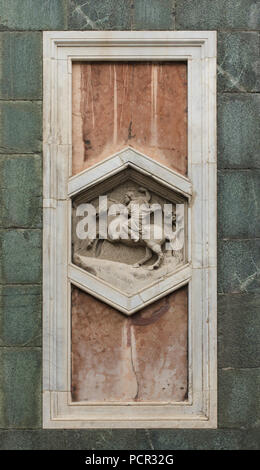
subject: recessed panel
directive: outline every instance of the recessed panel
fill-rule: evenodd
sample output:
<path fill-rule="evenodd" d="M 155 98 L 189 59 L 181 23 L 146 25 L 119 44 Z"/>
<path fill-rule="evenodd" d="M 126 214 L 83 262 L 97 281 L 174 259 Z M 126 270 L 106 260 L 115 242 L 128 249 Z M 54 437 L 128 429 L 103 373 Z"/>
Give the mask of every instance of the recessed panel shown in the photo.
<path fill-rule="evenodd" d="M 183 288 L 165 297 L 131 316 L 127 317 L 116 310 L 73 286 L 72 293 L 72 401 L 103 402 L 178 402 L 187 400 L 187 323 L 187 288 Z"/>
<path fill-rule="evenodd" d="M 73 151 L 72 174 L 76 174 L 129 145 L 182 174 L 187 175 L 187 66 L 185 62 L 83 62 L 73 64 Z"/>
<path fill-rule="evenodd" d="M 73 63 L 73 140 L 72 163 L 73 184 L 71 237 L 73 266 L 80 269 L 74 279 L 71 275 L 72 289 L 72 396 L 74 401 L 107 402 L 113 401 L 170 402 L 187 400 L 188 374 L 187 364 L 188 298 L 188 287 L 169 293 L 179 281 L 178 274 L 174 282 L 173 274 L 187 268 L 187 216 L 188 200 L 178 183 L 187 172 L 187 65 L 183 62 L 139 62 L 113 63 Z M 124 302 L 121 309 L 112 308 L 111 303 L 118 304 L 121 296 Z M 172 185 L 172 170 L 175 170 L 176 186 Z M 88 173 L 92 166 L 97 164 L 96 170 Z M 94 280 L 100 282 L 96 290 Z M 105 159 L 115 154 L 114 160 Z M 73 285 L 73 280 L 82 290 Z"/>

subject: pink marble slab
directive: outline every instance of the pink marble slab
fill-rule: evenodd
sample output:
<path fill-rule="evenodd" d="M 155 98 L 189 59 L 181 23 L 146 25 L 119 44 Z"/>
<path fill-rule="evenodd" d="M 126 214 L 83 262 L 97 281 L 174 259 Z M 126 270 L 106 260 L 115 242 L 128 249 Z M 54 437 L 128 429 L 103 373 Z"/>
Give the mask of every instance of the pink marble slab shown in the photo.
<path fill-rule="evenodd" d="M 183 62 L 166 62 L 158 63 L 140 62 L 122 63 L 101 62 L 87 63 L 82 62 L 73 64 L 73 152 L 72 173 L 76 174 L 127 146 L 131 146 L 169 167 L 185 175 L 187 174 L 187 65 Z"/>
<path fill-rule="evenodd" d="M 184 401 L 187 395 L 187 288 L 183 288 L 161 299 L 132 316 L 128 317 L 77 288 L 73 288 L 72 295 L 72 395 L 73 401 L 107 402 L 112 401 L 160 402 L 169 401 Z"/>

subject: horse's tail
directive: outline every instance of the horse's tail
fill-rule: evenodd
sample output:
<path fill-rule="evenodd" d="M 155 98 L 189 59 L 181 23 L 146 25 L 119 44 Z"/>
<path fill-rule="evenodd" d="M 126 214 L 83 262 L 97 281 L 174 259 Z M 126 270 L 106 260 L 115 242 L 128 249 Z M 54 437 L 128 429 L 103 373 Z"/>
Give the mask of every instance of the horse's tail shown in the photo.
<path fill-rule="evenodd" d="M 174 251 L 178 251 L 179 250 L 183 247 L 183 242 L 181 238 L 180 240 L 180 235 L 183 231 L 183 227 L 181 227 L 175 232 L 173 237 L 170 237 L 170 235 L 165 234 L 165 242 L 169 242 L 171 244 L 172 248 L 172 256 L 174 253 Z M 174 249 L 172 245 L 172 244 L 174 244 Z"/>

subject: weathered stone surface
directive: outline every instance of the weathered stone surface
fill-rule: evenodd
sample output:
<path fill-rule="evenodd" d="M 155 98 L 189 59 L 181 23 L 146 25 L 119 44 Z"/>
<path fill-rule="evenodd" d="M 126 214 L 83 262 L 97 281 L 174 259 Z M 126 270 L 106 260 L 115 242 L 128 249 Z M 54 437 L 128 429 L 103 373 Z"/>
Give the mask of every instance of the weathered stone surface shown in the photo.
<path fill-rule="evenodd" d="M 42 134 L 42 115 L 41 104 L 36 102 L 10 102 L 4 101 L 0 103 L 0 153 L 33 153 L 41 151 L 42 143 L 41 144 Z"/>
<path fill-rule="evenodd" d="M 0 220 L 0 226 L 7 228 L 21 227 L 26 228 L 32 227 L 37 228 L 41 227 L 42 221 L 42 200 L 41 196 L 42 192 L 42 158 L 38 155 L 8 155 L 0 157 L 0 203 L 1 207 Z"/>
<path fill-rule="evenodd" d="M 260 170 L 245 170 L 241 171 L 233 170 L 223 170 L 218 172 L 218 236 L 221 238 L 260 238 L 260 213 L 259 209 L 260 191 Z"/>
<path fill-rule="evenodd" d="M 41 286 L 6 286 L 2 285 L 0 288 L 0 346 L 41 346 Z"/>
<path fill-rule="evenodd" d="M 149 430 L 150 441 L 152 442 L 155 449 L 162 450 L 170 449 L 177 450 L 208 450 L 206 449 L 216 450 L 239 449 L 240 445 L 241 433 L 236 431 L 218 430 L 207 430 L 195 429 L 177 430 L 172 429 L 172 430 Z"/>
<path fill-rule="evenodd" d="M 180 30 L 202 30 L 229 29 L 231 28 L 249 30 L 259 29 L 260 25 L 260 10 L 258 0 L 188 0 L 177 0 L 176 5 L 176 28 Z"/>
<path fill-rule="evenodd" d="M 131 2 L 128 0 L 96 0 L 93 2 L 90 0 L 69 0 L 69 29 L 75 30 L 79 29 L 88 30 L 124 30 L 131 29 Z"/>
<path fill-rule="evenodd" d="M 149 434 L 144 430 L 128 430 L 124 429 L 118 430 L 111 429 L 97 430 L 93 429 L 89 430 L 48 430 L 36 430 L 30 431 L 24 430 L 21 432 L 18 430 L 0 431 L 0 449 L 12 449 L 14 445 L 16 449 L 43 449 L 54 450 L 58 449 L 71 450 L 96 449 L 107 449 L 111 450 L 124 449 L 146 449 L 151 448 L 149 442 Z"/>
<path fill-rule="evenodd" d="M 89 63 L 78 63 L 73 66 L 73 175 L 113 154 L 129 145 L 151 157 L 163 164 L 186 175 L 187 170 L 187 65 L 182 62 L 176 62 L 157 64 L 137 62 L 132 64 L 124 63 Z"/>
<path fill-rule="evenodd" d="M 218 245 L 218 293 L 241 293 L 252 292 L 260 289 L 260 239 L 254 240 L 219 240 Z"/>
<path fill-rule="evenodd" d="M 175 3 L 171 0 L 160 0 L 160 3 L 156 0 L 134 0 L 133 5 L 133 29 L 138 30 L 170 30 L 174 29 L 175 22 L 173 3 Z"/>
<path fill-rule="evenodd" d="M 218 363 L 219 367 L 247 368 L 248 367 L 260 367 L 260 294 L 226 294 L 218 296 Z"/>
<path fill-rule="evenodd" d="M 0 230 L 0 263 L 1 267 L 0 274 L 0 283 L 11 283 L 28 284 L 39 283 L 41 280 L 41 241 L 42 235 L 40 230 Z"/>
<path fill-rule="evenodd" d="M 252 92 L 256 92 L 260 90 L 260 78 L 259 55 L 259 33 L 249 32 L 230 32 L 226 33 L 218 33 L 218 89 L 221 91 L 238 91 L 243 92 L 247 91 Z"/>
<path fill-rule="evenodd" d="M 124 294 L 134 295 L 168 276 L 186 264 L 186 260 L 183 245 L 187 230 L 184 214 L 172 199 L 168 200 L 166 196 L 177 197 L 175 191 L 164 190 L 160 184 L 156 183 L 152 177 L 146 178 L 142 174 L 135 172 L 138 181 L 133 180 L 134 168 L 118 173 L 116 180 L 109 178 L 96 186 L 94 200 L 92 188 L 83 192 L 73 199 L 72 222 L 72 255 L 73 263 L 119 290 Z M 78 236 L 79 224 L 85 223 L 83 218 L 79 218 L 79 211 L 83 203 L 90 203 L 104 214 L 108 212 L 108 230 L 109 236 L 108 240 L 98 241 L 98 251 L 95 243 Z M 146 211 L 155 206 L 160 207 L 162 212 L 165 204 L 172 204 L 172 213 L 177 213 L 178 225 L 177 229 L 179 246 L 174 253 L 166 248 L 164 236 L 156 235 L 154 220 L 148 220 Z M 141 224 L 143 233 L 140 238 L 136 231 L 130 228 L 128 219 L 120 215 L 121 235 L 119 240 L 115 222 L 118 226 L 118 214 L 110 215 L 116 201 L 131 216 L 131 226 L 139 227 L 140 213 L 143 220 Z M 99 205 L 98 195 L 109 194 L 107 209 Z M 128 157 L 131 152 L 138 160 L 142 166 L 142 155 L 128 150 L 120 154 L 120 158 Z M 170 220 L 171 228 L 164 227 L 169 234 L 172 229 L 172 219 Z M 160 167 L 157 167 L 151 174 L 159 174 Z M 157 292 L 150 291 L 152 297 L 157 297 Z M 138 303 L 139 308 L 145 305 Z M 179 233 L 183 232 L 183 238 Z M 147 301 L 152 299 L 148 296 Z M 102 169 L 102 163 L 99 168 Z"/>
<path fill-rule="evenodd" d="M 40 427 L 41 419 L 41 351 L 38 349 L 32 349 L 4 348 L 0 348 L 0 422 L 0 426 L 6 428 L 35 428 Z"/>
<path fill-rule="evenodd" d="M 2 30 L 57 30 L 66 28 L 66 0 L 7 0 L 0 0 L 0 9 L 1 13 L 0 28 Z"/>
<path fill-rule="evenodd" d="M 219 95 L 218 104 L 218 164 L 219 168 L 260 168 L 259 150 L 260 146 L 259 118 L 260 108 L 260 94 L 229 94 Z"/>
<path fill-rule="evenodd" d="M 259 451 L 260 434 L 260 430 L 259 425 L 257 428 L 253 429 L 247 429 L 242 435 L 240 446 L 240 449 L 257 450 Z"/>
<path fill-rule="evenodd" d="M 232 430 L 228 429 L 210 430 L 175 429 L 167 430 L 163 429 L 157 430 L 128 430 L 124 429 L 116 430 L 48 430 L 12 430 L 0 431 L 0 450 L 84 450 L 88 449 L 103 450 L 148 450 L 210 450 L 239 450 L 243 449 L 252 450 L 259 450 L 259 445 L 260 431 L 256 429 L 252 430 Z"/>
<path fill-rule="evenodd" d="M 219 371 L 218 380 L 219 400 L 220 406 L 218 407 L 219 413 L 219 427 L 232 428 L 247 428 L 259 426 L 260 420 L 260 368 L 246 369 L 235 369 L 227 368 Z"/>
<path fill-rule="evenodd" d="M 186 399 L 187 389 L 187 290 L 183 288 L 161 299 L 128 318 L 116 310 L 74 287 L 72 295 L 72 388 L 74 401 L 157 401 L 182 401 Z"/>
<path fill-rule="evenodd" d="M 42 99 L 42 34 L 37 32 L 31 33 L 16 33 L 2 32 L 0 35 L 0 60 L 2 71 L 0 78 L 0 99 Z"/>

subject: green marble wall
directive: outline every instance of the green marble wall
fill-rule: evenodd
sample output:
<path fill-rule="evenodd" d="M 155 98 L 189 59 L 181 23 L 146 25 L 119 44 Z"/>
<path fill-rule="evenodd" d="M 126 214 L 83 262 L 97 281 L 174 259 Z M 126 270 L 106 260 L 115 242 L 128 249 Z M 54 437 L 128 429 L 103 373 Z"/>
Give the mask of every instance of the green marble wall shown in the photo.
<path fill-rule="evenodd" d="M 260 435 L 260 238 L 260 158 L 259 154 L 260 142 L 259 122 L 260 100 L 259 32 L 260 26 L 260 2 L 255 0 L 0 0 L 0 247 L 0 449 L 259 449 Z M 42 30 L 121 30 L 218 30 L 218 262 L 219 426 L 217 430 L 41 430 L 41 263 L 42 215 L 41 208 L 42 184 Z"/>

